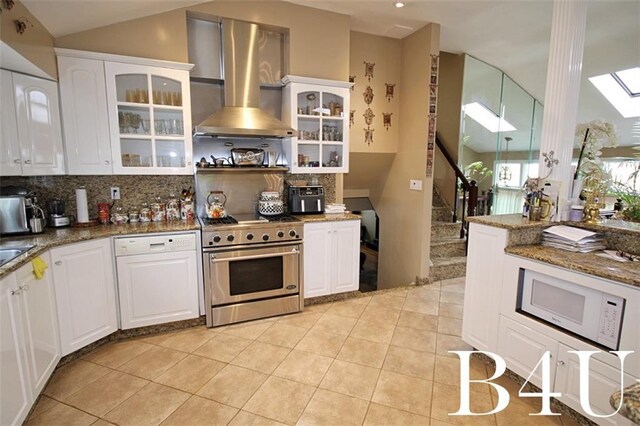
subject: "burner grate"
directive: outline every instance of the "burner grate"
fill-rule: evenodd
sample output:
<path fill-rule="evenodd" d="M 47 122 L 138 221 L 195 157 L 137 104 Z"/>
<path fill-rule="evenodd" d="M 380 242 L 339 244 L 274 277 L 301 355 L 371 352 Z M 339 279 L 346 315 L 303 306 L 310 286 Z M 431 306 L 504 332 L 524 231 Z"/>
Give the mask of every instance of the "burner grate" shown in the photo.
<path fill-rule="evenodd" d="M 300 220 L 291 215 L 283 214 L 284 215 L 266 216 L 260 216 L 265 218 L 270 222 L 300 222 Z"/>
<path fill-rule="evenodd" d="M 203 225 L 207 226 L 222 225 L 233 224 L 237 224 L 238 222 L 236 219 L 230 216 L 226 216 L 228 217 L 220 218 L 200 218 L 203 224 Z"/>

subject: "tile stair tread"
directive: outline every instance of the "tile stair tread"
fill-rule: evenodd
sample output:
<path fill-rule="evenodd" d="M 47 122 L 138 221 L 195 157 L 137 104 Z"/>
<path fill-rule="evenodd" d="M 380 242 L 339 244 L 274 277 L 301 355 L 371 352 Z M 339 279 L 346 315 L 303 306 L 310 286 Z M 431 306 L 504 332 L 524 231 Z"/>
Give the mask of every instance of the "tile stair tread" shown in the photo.
<path fill-rule="evenodd" d="M 444 237 L 442 238 L 432 238 L 431 241 L 431 246 L 441 245 L 456 244 L 465 244 L 467 240 L 456 237 Z"/>

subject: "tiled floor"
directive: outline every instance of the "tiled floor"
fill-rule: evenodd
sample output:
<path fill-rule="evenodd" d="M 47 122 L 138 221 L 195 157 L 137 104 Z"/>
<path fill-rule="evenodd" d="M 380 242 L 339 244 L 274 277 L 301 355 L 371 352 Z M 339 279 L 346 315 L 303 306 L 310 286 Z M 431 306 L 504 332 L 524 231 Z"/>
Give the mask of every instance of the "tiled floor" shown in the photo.
<path fill-rule="evenodd" d="M 507 409 L 496 415 L 469 417 L 448 416 L 459 408 L 459 362 L 447 350 L 470 349 L 460 338 L 464 279 L 453 279 L 422 287 L 397 290 L 373 296 L 309 307 L 303 313 L 215 329 L 198 328 L 109 344 L 57 371 L 27 424 L 59 425 L 82 424 L 157 425 L 199 425 L 203 424 L 264 425 L 286 424 L 313 425 L 427 425 L 460 424 L 519 425 L 574 424 L 568 417 L 529 417 L 528 413 L 537 411 L 534 401 L 513 397 Z M 472 388 L 472 411 L 490 411 L 496 403 L 496 396 L 488 387 L 475 384 Z M 472 378 L 485 378 L 489 372 L 481 362 L 473 360 Z M 519 390 L 515 383 L 503 378 L 498 381 L 513 394 Z"/>

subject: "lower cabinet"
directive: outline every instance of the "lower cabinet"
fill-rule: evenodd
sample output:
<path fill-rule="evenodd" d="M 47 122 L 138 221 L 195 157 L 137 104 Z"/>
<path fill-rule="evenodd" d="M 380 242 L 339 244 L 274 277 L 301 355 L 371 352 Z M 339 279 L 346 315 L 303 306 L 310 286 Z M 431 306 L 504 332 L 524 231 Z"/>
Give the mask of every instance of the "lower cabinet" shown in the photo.
<path fill-rule="evenodd" d="M 34 276 L 32 264 L 27 264 L 0 282 L 0 350 L 2 355 L 0 365 L 0 395 L 1 399 L 0 412 L 0 424 L 5 425 L 22 424 L 32 404 L 44 387 L 60 359 L 60 350 L 57 329 L 58 329 L 53 285 L 50 271 L 45 271 L 44 277 L 39 280 Z M 40 256 L 46 263 L 50 264 L 48 253 Z"/>
<path fill-rule="evenodd" d="M 111 238 L 105 238 L 51 249 L 51 259 L 53 263 L 54 283 L 59 316 L 60 337 L 62 356 L 66 355 L 118 330 L 116 295 Z"/>
<path fill-rule="evenodd" d="M 304 224 L 304 297 L 308 298 L 331 294 L 359 290 L 359 257 L 360 223 L 359 219 L 350 221 L 335 221 L 308 223 Z"/>

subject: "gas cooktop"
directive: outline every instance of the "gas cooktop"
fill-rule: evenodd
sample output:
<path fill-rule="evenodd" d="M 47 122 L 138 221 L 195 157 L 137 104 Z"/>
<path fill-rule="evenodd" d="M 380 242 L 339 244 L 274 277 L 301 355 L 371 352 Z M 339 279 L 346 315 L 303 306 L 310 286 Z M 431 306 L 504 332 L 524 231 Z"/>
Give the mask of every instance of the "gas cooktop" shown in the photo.
<path fill-rule="evenodd" d="M 199 218 L 202 228 L 202 239 L 204 249 L 235 245 L 256 244 L 267 244 L 289 242 L 302 242 L 303 228 L 302 221 L 290 215 L 264 216 L 249 214 L 238 214 L 233 217 L 229 216 L 217 219 Z"/>
<path fill-rule="evenodd" d="M 241 225 L 260 224 L 273 223 L 296 222 L 300 222 L 300 220 L 293 216 L 284 214 L 283 215 L 265 216 L 257 214 L 237 214 L 235 217 L 231 216 L 227 216 L 223 218 L 217 218 L 213 219 L 209 218 L 199 218 L 202 226 L 207 227 L 225 225 Z"/>

